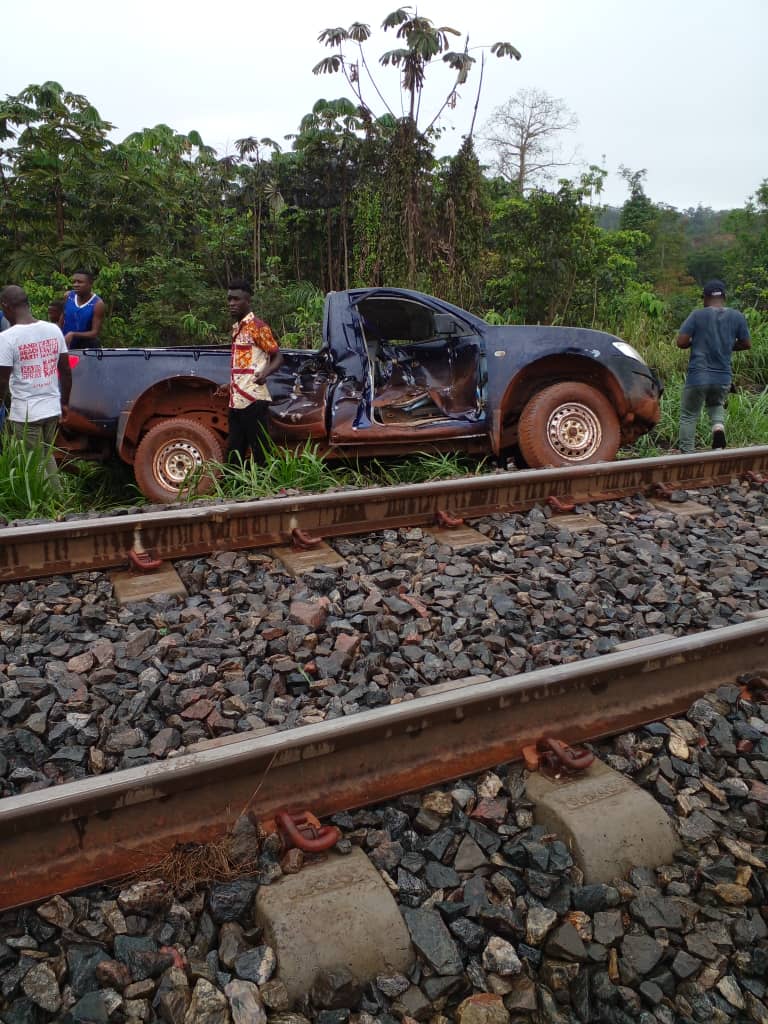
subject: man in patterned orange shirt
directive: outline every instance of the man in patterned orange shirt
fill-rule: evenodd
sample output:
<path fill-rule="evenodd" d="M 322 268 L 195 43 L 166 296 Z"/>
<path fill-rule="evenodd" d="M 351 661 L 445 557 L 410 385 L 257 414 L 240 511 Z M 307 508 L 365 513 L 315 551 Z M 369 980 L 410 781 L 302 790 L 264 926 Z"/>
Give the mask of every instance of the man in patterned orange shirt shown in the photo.
<path fill-rule="evenodd" d="M 228 309 L 233 320 L 232 335 L 229 415 L 228 457 L 231 461 L 236 454 L 242 462 L 249 448 L 256 461 L 263 460 L 263 444 L 268 433 L 267 418 L 271 396 L 266 384 L 266 379 L 280 367 L 283 358 L 270 327 L 254 315 L 251 309 L 251 287 L 245 280 L 236 280 L 229 283 L 227 298 Z"/>

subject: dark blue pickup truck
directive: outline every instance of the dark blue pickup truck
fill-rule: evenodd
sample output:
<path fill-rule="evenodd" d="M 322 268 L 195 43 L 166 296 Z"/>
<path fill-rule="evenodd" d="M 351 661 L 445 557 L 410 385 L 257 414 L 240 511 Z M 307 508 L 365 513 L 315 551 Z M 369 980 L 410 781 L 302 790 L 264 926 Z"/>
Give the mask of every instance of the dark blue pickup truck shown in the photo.
<path fill-rule="evenodd" d="M 604 332 L 575 328 L 542 326 L 493 326 L 445 301 L 409 290 L 376 288 L 329 293 L 325 305 L 322 348 L 313 351 L 285 349 L 283 366 L 271 378 L 270 432 L 276 443 L 291 446 L 310 440 L 330 457 L 380 455 L 432 450 L 456 450 L 508 454 L 530 467 L 573 465 L 613 460 L 620 445 L 634 440 L 658 423 L 661 386 L 654 374 L 630 344 Z M 106 458 L 114 454 L 133 466 L 139 487 L 153 501 L 173 501 L 189 472 L 206 460 L 222 460 L 226 441 L 229 346 L 161 349 L 88 349 L 72 353 L 73 381 L 70 416 L 60 427 L 59 447 L 84 458 Z"/>

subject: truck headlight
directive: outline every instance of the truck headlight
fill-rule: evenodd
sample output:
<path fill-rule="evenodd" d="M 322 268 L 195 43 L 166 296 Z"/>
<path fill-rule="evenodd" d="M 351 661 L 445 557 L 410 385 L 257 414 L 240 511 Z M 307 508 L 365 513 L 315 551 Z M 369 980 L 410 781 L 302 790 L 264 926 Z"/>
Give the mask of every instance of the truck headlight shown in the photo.
<path fill-rule="evenodd" d="M 636 360 L 644 364 L 645 361 L 638 351 L 631 345 L 623 341 L 615 341 L 611 343 L 624 355 Z"/>

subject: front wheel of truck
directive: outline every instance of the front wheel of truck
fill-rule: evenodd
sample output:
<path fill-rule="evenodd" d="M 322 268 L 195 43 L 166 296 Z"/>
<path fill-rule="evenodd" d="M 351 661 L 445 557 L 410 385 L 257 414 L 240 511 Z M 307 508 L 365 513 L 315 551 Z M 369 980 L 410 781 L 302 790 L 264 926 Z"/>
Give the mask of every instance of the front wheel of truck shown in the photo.
<path fill-rule="evenodd" d="M 620 444 L 620 429 L 618 417 L 609 399 L 594 387 L 580 382 L 561 382 L 549 386 L 534 395 L 524 407 L 518 424 L 518 440 L 521 452 L 529 467 L 534 468 L 584 465 L 614 460 Z"/>
<path fill-rule="evenodd" d="M 196 494 L 204 494 L 213 487 L 213 478 L 208 474 L 197 474 L 204 463 L 213 461 L 222 462 L 224 457 L 224 442 L 214 431 L 194 420 L 183 418 L 172 418 L 159 423 L 152 427 L 142 439 L 137 449 L 134 464 L 134 471 L 137 483 L 142 492 L 150 501 L 163 503 L 177 501 L 181 490 L 194 478 Z"/>

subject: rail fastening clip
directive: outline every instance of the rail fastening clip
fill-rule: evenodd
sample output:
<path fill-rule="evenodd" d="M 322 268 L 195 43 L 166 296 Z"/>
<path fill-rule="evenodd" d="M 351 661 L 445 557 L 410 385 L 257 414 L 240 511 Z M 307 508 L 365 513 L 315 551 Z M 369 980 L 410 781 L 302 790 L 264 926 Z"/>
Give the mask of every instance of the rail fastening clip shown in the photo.
<path fill-rule="evenodd" d="M 274 820 L 261 822 L 261 827 L 266 834 L 277 833 L 281 840 L 284 852 L 294 847 L 307 853 L 317 853 L 327 851 L 335 845 L 341 837 L 341 831 L 335 826 L 322 825 L 316 816 L 309 811 L 291 812 L 280 810 L 275 813 Z"/>
<path fill-rule="evenodd" d="M 583 747 L 573 747 L 556 737 L 547 737 L 540 740 L 534 745 L 523 747 L 523 754 L 526 766 L 529 771 L 540 771 L 554 778 L 572 777 L 586 770 L 594 761 L 594 754 Z"/>
<path fill-rule="evenodd" d="M 300 528 L 296 527 L 291 530 L 291 541 L 294 549 L 303 550 L 310 550 L 317 547 L 323 543 L 322 538 L 312 536 Z"/>
<path fill-rule="evenodd" d="M 132 548 L 128 552 L 128 560 L 132 567 L 139 572 L 143 573 L 147 573 L 155 571 L 161 567 L 163 563 L 161 559 L 155 558 L 144 548 L 141 538 L 141 530 L 138 526 L 134 531 L 134 543 Z"/>

